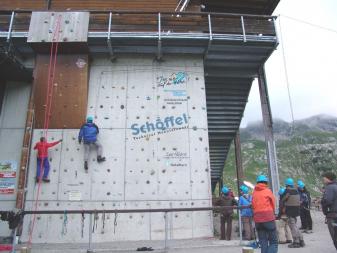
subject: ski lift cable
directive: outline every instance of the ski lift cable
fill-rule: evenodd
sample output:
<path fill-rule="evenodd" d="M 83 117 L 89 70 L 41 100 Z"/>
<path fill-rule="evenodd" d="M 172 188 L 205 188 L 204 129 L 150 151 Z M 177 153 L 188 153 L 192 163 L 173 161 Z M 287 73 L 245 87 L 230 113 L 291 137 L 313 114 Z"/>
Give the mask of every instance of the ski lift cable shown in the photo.
<path fill-rule="evenodd" d="M 288 16 L 283 14 L 279 14 L 279 17 L 283 17 L 300 23 L 305 24 L 310 26 L 315 27 L 319 29 L 325 30 L 330 32 L 337 33 L 337 30 L 323 26 L 316 24 L 303 20 L 296 18 Z"/>

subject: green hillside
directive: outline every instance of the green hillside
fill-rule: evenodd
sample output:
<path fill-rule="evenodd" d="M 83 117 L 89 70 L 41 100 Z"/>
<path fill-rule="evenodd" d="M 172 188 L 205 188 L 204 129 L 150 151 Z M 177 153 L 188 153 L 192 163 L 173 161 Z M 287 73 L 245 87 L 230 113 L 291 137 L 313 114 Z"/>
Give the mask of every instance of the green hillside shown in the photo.
<path fill-rule="evenodd" d="M 294 126 L 284 121 L 278 120 L 274 121 L 274 132 L 276 143 L 278 165 L 281 185 L 283 185 L 284 179 L 291 176 L 295 179 L 302 179 L 306 184 L 307 188 L 311 191 L 313 196 L 318 196 L 321 194 L 320 190 L 322 186 L 321 174 L 325 171 L 337 171 L 337 118 L 322 115 L 311 117 L 311 118 L 295 122 Z M 267 173 L 267 161 L 262 123 L 254 123 L 240 130 L 241 136 L 241 147 L 245 180 L 255 183 L 256 175 L 262 172 Z M 232 144 L 224 170 L 224 185 L 229 185 L 232 189 L 236 189 L 236 173 L 235 166 L 234 145 Z"/>

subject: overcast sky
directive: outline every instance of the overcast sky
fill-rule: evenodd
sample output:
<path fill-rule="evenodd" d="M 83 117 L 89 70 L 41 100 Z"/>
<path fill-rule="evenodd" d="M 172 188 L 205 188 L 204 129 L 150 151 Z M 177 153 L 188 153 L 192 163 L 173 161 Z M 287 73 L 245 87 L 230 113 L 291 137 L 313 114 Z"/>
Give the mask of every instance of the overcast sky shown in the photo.
<path fill-rule="evenodd" d="M 295 120 L 306 118 L 318 114 L 327 114 L 337 117 L 337 4 L 337 0 L 281 0 L 273 15 L 281 15 L 277 23 L 281 23 L 284 51 L 286 60 L 291 97 L 293 102 L 294 116 Z M 266 64 L 266 74 L 273 118 L 280 118 L 290 122 L 291 120 L 291 113 L 288 96 L 286 78 L 283 60 L 282 48 L 281 43 Z M 248 123 L 262 119 L 258 88 L 257 82 L 254 82 L 241 125 L 241 127 L 245 127 Z M 308 22 L 317 26 L 307 24 Z"/>

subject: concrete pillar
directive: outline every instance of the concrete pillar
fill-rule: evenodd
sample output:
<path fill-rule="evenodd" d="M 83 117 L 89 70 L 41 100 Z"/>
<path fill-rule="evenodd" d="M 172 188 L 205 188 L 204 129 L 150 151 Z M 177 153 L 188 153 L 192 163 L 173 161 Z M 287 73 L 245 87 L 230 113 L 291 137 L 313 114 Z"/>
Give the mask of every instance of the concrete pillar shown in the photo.
<path fill-rule="evenodd" d="M 273 134 L 273 127 L 272 117 L 269 99 L 266 79 L 264 65 L 258 70 L 258 78 L 260 97 L 262 111 L 264 128 L 267 156 L 268 166 L 268 170 L 270 181 L 270 185 L 273 192 L 276 197 L 279 189 L 279 178 L 275 142 Z"/>

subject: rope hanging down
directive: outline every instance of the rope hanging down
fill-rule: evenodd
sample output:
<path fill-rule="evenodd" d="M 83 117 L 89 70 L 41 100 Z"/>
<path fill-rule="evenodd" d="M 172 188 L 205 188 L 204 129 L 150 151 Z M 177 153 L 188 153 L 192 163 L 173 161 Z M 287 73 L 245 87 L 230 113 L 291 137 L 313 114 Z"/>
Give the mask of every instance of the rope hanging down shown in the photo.
<path fill-rule="evenodd" d="M 46 141 L 48 136 L 48 131 L 51 113 L 52 100 L 53 94 L 53 86 L 57 59 L 58 45 L 59 38 L 60 28 L 62 17 L 60 14 L 57 19 L 55 29 L 54 31 L 51 45 L 50 56 L 48 71 L 48 77 L 47 86 L 45 110 L 44 121 L 44 137 Z M 41 178 L 44 172 L 43 159 L 39 168 L 40 172 L 40 177 L 38 180 L 38 187 L 33 207 L 36 212 L 38 207 L 38 203 L 41 187 Z M 31 247 L 32 241 L 32 237 L 34 229 L 36 218 L 36 214 L 33 215 L 31 222 L 31 226 L 29 231 L 29 235 L 28 246 Z"/>

